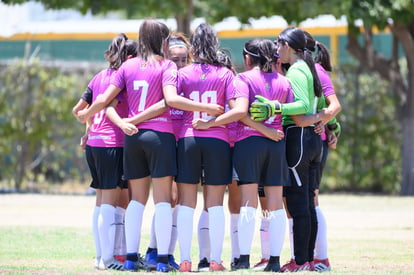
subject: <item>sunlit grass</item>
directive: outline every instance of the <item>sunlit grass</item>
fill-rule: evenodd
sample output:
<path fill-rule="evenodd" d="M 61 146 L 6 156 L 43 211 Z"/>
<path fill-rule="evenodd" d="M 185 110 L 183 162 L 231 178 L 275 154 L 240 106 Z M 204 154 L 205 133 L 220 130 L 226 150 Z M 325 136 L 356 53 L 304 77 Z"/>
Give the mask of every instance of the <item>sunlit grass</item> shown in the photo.
<path fill-rule="evenodd" d="M 94 200 L 93 196 L 12 195 L 11 195 L 0 195 L 0 274 L 78 274 L 101 273 L 93 269 L 94 248 L 90 222 Z M 408 198 L 377 196 L 321 195 L 320 202 L 328 223 L 329 257 L 333 270 L 328 274 L 414 274 L 414 198 Z M 226 237 L 223 247 L 223 264 L 230 269 L 231 246 L 228 229 L 229 221 L 226 220 Z M 251 265 L 260 259 L 259 219 L 257 219 L 257 233 L 254 239 L 251 256 Z M 143 232 L 140 249 L 144 254 L 149 241 L 149 231 L 150 221 L 143 224 Z M 194 232 L 192 255 L 194 271 L 198 262 L 198 254 L 196 234 Z M 289 242 L 286 236 L 281 259 L 282 264 L 290 258 Z M 153 205 L 150 200 L 144 214 L 146 221 L 152 218 Z M 201 206 L 201 199 L 194 218 L 196 224 Z M 179 248 L 177 243 L 175 257 L 179 262 Z M 236 274 L 248 274 L 254 271 L 243 271 Z M 116 272 L 105 271 L 104 274 L 115 274 Z"/>

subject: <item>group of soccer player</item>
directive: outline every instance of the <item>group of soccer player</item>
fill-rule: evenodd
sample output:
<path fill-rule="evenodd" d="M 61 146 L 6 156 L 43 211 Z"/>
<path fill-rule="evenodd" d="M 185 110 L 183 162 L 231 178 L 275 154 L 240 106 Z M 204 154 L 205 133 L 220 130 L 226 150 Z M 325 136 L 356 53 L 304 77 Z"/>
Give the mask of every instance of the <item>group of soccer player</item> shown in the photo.
<path fill-rule="evenodd" d="M 310 34 L 297 28 L 286 28 L 275 41 L 266 39 L 253 39 L 246 42 L 243 51 L 245 71 L 238 74 L 234 70 L 229 54 L 220 48 L 219 41 L 212 27 L 205 23 L 199 25 L 189 39 L 179 33 L 170 32 L 166 24 L 148 18 L 140 25 L 138 41 L 129 40 L 123 33 L 115 37 L 105 54 L 110 66 L 96 75 L 91 81 L 73 111 L 74 116 L 86 126 L 86 133 L 81 141 L 92 177 L 91 187 L 96 189 L 96 204 L 93 216 L 93 228 L 96 253 L 95 267 L 99 269 L 173 271 L 188 272 L 193 271 L 191 256 L 194 216 L 200 182 L 203 190 L 203 209 L 198 224 L 199 261 L 197 271 L 224 271 L 222 256 L 225 226 L 224 195 L 228 189 L 229 200 L 231 239 L 231 270 L 250 269 L 250 252 L 254 234 L 259 196 L 263 215 L 261 224 L 262 260 L 252 268 L 272 272 L 291 272 L 305 270 L 330 271 L 326 242 L 326 224 L 317 202 L 317 194 L 328 147 L 334 148 L 341 128 L 335 117 L 341 109 L 327 71 L 331 70 L 328 51 L 324 45 L 314 40 Z M 149 196 L 151 183 L 155 209 L 152 223 L 150 243 L 144 259 L 139 253 L 142 222 L 144 209 Z M 285 236 L 287 215 L 289 219 L 292 255 L 289 262 L 281 267 L 280 256 Z M 180 264 L 175 263 L 174 254 L 177 239 L 180 251 Z"/>

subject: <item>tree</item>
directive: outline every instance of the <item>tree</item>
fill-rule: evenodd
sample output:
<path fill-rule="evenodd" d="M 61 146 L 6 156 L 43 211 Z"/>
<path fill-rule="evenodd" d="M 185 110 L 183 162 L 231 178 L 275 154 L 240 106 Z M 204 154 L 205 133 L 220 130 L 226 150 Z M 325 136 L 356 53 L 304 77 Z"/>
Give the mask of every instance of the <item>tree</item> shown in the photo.
<path fill-rule="evenodd" d="M 82 82 L 77 82 L 82 79 L 63 74 L 58 68 L 49 68 L 40 64 L 38 59 L 31 59 L 21 60 L 12 65 L 0 69 L 0 118 L 0 133 L 1 137 L 0 142 L 0 167 L 2 167 L 2 177 L 14 180 L 9 180 L 14 189 L 21 190 L 25 182 L 37 182 L 36 175 L 39 174 L 51 176 L 46 180 L 55 181 L 66 176 L 64 160 L 68 160 L 67 156 L 73 152 L 72 148 L 76 148 L 78 140 L 74 141 L 77 123 L 70 112 L 76 101 L 75 92 L 79 93 L 83 87 Z"/>

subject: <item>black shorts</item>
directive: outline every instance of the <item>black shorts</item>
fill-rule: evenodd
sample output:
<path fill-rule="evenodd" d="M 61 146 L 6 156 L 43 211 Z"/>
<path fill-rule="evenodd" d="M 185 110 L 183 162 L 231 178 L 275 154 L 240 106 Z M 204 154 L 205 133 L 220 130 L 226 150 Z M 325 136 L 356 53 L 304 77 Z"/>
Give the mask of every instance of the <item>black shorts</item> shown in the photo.
<path fill-rule="evenodd" d="M 198 184 L 201 177 L 203 179 L 203 184 L 210 185 L 226 185 L 231 183 L 232 177 L 232 163 L 230 145 L 226 142 L 220 139 L 205 137 L 186 137 L 179 139 L 177 151 L 178 167 L 178 174 L 175 181 L 181 183 Z"/>
<path fill-rule="evenodd" d="M 239 177 L 239 184 L 257 183 L 261 186 L 285 186 L 289 185 L 289 175 L 287 161 L 286 163 L 285 142 L 284 138 L 280 142 L 276 142 L 267 138 L 258 136 L 252 136 L 235 143 L 233 157 L 235 169 Z"/>
<path fill-rule="evenodd" d="M 174 134 L 164 132 L 160 132 L 149 129 L 139 129 L 138 133 L 132 136 L 125 135 L 124 148 L 124 175 L 126 180 L 143 178 L 149 176 L 156 178 L 170 176 L 175 176 L 177 172 L 176 157 L 176 142 Z"/>
<path fill-rule="evenodd" d="M 123 178 L 123 147 L 94 147 L 87 145 L 85 150 L 86 158 L 90 171 L 92 177 L 92 181 L 90 187 L 97 189 L 114 189 L 117 187 L 124 188 L 128 187 L 127 183 Z"/>
<path fill-rule="evenodd" d="M 289 167 L 292 185 L 292 188 L 308 189 L 312 191 L 315 190 L 318 171 L 321 160 L 322 141 L 319 135 L 314 132 L 314 127 L 285 126 L 286 150 L 286 157 Z"/>
<path fill-rule="evenodd" d="M 315 189 L 319 189 L 323 173 L 324 168 L 327 160 L 329 147 L 328 149 L 328 144 L 327 140 L 323 140 L 322 142 L 321 161 L 319 165 L 319 167 L 316 172 L 316 178 L 315 185 Z"/>

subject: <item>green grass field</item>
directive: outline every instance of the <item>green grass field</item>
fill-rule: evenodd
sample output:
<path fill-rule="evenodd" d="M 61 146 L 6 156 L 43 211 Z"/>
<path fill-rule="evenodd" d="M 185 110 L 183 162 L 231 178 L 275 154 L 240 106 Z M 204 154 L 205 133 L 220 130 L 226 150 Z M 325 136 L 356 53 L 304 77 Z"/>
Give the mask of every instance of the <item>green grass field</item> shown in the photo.
<path fill-rule="evenodd" d="M 116 274 L 110 271 L 97 271 L 93 269 L 94 248 L 91 230 L 91 217 L 94 200 L 93 196 L 48 195 L 29 194 L 2 194 L 0 198 L 0 274 L 88 274 L 93 273 Z M 404 197 L 338 195 L 321 195 L 320 203 L 328 222 L 329 257 L 333 270 L 327 274 L 414 274 L 414 197 Z M 139 252 L 144 253 L 148 243 L 153 206 L 152 200 L 150 200 L 144 214 L 143 234 Z M 229 220 L 227 218 L 223 258 L 224 265 L 229 268 L 230 255 Z M 251 256 L 251 265 L 260 259 L 259 220 L 257 219 L 257 232 L 255 236 Z M 193 236 L 193 271 L 198 261 L 198 256 L 196 234 Z M 286 235 L 281 261 L 283 263 L 289 259 L 289 242 Z M 232 274 L 260 274 L 259 272 L 245 271 Z M 197 207 L 194 220 L 197 221 L 201 208 Z M 177 245 L 175 256 L 179 260 L 179 250 Z M 201 206 L 201 197 L 198 202 Z"/>

